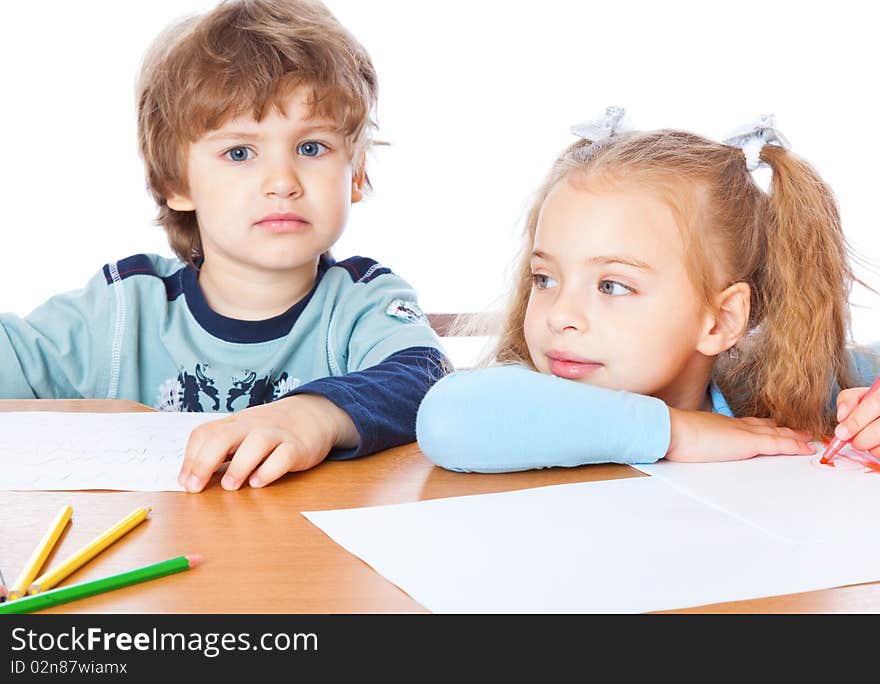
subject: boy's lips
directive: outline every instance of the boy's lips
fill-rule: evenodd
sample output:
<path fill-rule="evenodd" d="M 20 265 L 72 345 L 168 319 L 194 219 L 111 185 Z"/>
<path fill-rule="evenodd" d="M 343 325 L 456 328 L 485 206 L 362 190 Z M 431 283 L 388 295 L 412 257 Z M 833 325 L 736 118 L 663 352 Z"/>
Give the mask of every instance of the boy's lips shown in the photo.
<path fill-rule="evenodd" d="M 300 216 L 292 213 L 274 213 L 266 216 L 259 220 L 255 225 L 264 230 L 271 233 L 289 233 L 300 232 L 306 228 L 309 224 L 307 220 Z"/>
<path fill-rule="evenodd" d="M 556 376 L 568 379 L 582 379 L 602 366 L 603 364 L 572 353 L 554 350 L 551 350 L 545 354 L 548 361 L 551 373 Z"/>

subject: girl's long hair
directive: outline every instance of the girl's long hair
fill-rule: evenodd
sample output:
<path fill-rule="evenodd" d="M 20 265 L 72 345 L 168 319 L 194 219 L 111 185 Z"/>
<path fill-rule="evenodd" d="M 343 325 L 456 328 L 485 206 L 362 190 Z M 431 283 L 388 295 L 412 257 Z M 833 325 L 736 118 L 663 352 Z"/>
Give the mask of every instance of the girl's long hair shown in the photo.
<path fill-rule="evenodd" d="M 743 151 L 681 130 L 627 133 L 598 143 L 580 139 L 561 154 L 536 194 L 526 220 L 522 251 L 515 265 L 514 287 L 497 329 L 498 341 L 487 358 L 493 363 L 517 363 L 533 367 L 522 329 L 531 288 L 529 259 L 541 208 L 551 189 L 564 178 L 579 183 L 601 182 L 655 192 L 673 208 L 683 234 L 688 273 L 704 305 L 711 311 L 719 291 L 736 282 L 746 282 L 752 291 L 747 329 L 738 343 L 717 359 L 713 376 L 736 416 L 772 417 L 778 424 L 806 431 L 819 438 L 829 438 L 837 421 L 830 399 L 835 390 L 852 386 L 856 376 L 849 356 L 849 295 L 853 282 L 860 282 L 852 272 L 836 203 L 830 190 L 811 166 L 780 146 L 766 145 L 760 155 L 773 171 L 768 194 L 760 189 L 747 169 Z"/>

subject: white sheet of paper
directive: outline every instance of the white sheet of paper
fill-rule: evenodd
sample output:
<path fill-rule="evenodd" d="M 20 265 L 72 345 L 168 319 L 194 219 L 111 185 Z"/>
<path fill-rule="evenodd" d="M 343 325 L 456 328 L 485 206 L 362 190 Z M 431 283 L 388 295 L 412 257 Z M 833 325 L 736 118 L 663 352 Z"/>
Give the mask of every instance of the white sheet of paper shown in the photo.
<path fill-rule="evenodd" d="M 785 543 L 734 517 L 701 503 L 654 477 L 561 485 L 497 494 L 468 496 L 370 508 L 303 513 L 312 523 L 434 613 L 618 613 L 663 610 L 819 589 L 880 579 L 880 548 L 831 543 L 799 545 Z"/>
<path fill-rule="evenodd" d="M 875 544 L 880 540 L 880 474 L 870 472 L 843 459 L 836 459 L 834 468 L 819 464 L 821 451 L 814 456 L 764 456 L 742 461 L 718 463 L 685 463 L 662 461 L 653 464 L 632 466 L 645 473 L 663 480 L 709 505 L 717 507 L 781 539 L 796 542 L 817 542 L 845 539 L 870 541 Z"/>
<path fill-rule="evenodd" d="M 198 425 L 221 418 L 223 414 L 154 412 L 132 413 L 0 412 L 0 490 L 59 490 L 104 489 L 141 491 L 184 491 L 176 482 L 190 432 Z"/>

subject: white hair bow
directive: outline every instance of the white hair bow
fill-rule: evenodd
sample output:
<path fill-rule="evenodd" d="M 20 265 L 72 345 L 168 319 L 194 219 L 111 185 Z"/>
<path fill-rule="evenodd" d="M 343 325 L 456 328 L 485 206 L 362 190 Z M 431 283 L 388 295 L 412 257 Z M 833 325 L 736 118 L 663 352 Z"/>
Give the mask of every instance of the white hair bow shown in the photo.
<path fill-rule="evenodd" d="M 786 149 L 790 149 L 790 143 L 775 126 L 774 115 L 761 115 L 757 122 L 740 127 L 723 140 L 724 144 L 742 149 L 745 155 L 748 170 L 752 171 L 767 164 L 760 160 L 760 153 L 764 145 L 771 144 L 777 145 Z"/>
<path fill-rule="evenodd" d="M 574 135 L 593 142 L 597 142 L 631 129 L 624 119 L 625 111 L 622 107 L 612 106 L 606 108 L 604 116 L 599 118 L 572 126 L 570 130 Z"/>

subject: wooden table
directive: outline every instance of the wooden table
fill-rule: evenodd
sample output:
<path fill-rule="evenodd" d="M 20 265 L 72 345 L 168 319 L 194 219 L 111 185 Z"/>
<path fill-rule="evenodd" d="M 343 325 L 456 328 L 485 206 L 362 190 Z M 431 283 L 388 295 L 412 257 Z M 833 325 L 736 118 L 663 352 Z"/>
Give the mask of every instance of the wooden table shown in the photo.
<path fill-rule="evenodd" d="M 546 485 L 643 476 L 627 466 L 608 464 L 494 475 L 452 473 L 432 465 L 413 443 L 351 462 L 326 462 L 307 472 L 289 475 L 264 489 L 227 492 L 220 487 L 217 476 L 201 494 L 91 491 L 85 492 L 0 492 L 0 566 L 8 584 L 14 580 L 59 507 L 68 502 L 74 509 L 73 519 L 47 563 L 66 556 L 136 508 L 149 503 L 153 508 L 150 519 L 68 578 L 63 584 L 90 580 L 184 554 L 201 553 L 206 562 L 198 569 L 56 607 L 44 612 L 113 613 L 419 613 L 427 610 L 314 527 L 300 512 L 410 502 L 436 498 L 507 491 Z M 806 593 L 714 605 L 671 612 L 778 613 L 880 612 L 880 582 Z M 129 401 L 0 401 L 0 410 L 139 411 L 152 409 Z"/>

